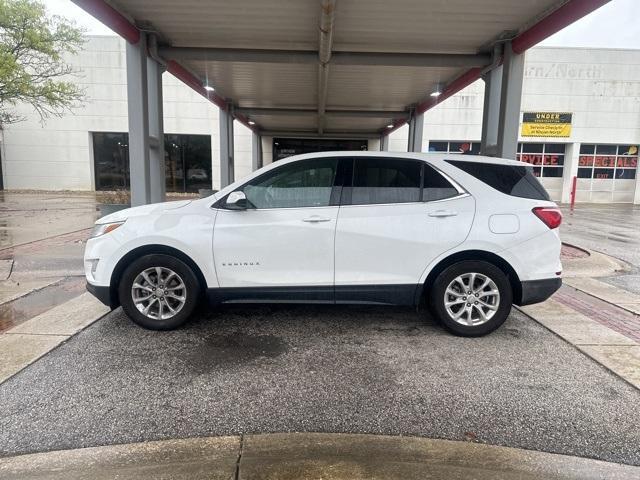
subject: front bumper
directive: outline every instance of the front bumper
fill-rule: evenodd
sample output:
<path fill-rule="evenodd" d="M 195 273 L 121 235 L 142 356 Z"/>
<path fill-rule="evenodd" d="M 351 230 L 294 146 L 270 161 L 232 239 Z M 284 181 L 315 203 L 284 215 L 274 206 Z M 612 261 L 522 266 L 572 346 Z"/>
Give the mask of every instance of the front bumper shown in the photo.
<path fill-rule="evenodd" d="M 539 280 L 525 281 L 521 282 L 521 298 L 518 305 L 523 306 L 542 302 L 546 300 L 562 286 L 562 279 L 558 277 L 556 278 L 552 278 Z"/>
<path fill-rule="evenodd" d="M 111 288 L 108 286 L 98 286 L 87 282 L 86 285 L 86 290 L 98 299 L 99 301 L 113 309 L 117 307 L 117 301 L 114 301 L 111 294 Z"/>

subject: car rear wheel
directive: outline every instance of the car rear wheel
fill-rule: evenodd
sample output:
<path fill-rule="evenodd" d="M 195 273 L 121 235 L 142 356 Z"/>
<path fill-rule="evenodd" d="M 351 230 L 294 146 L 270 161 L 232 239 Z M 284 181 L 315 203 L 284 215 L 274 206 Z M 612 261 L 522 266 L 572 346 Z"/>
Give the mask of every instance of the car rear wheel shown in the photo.
<path fill-rule="evenodd" d="M 445 328 L 456 335 L 472 337 L 485 335 L 493 331 L 502 325 L 510 312 L 512 304 L 512 290 L 508 278 L 499 268 L 485 261 L 463 261 L 450 266 L 438 275 L 430 292 L 430 304 L 437 318 Z"/>
<path fill-rule="evenodd" d="M 124 311 L 135 323 L 145 328 L 156 330 L 168 330 L 176 328 L 186 322 L 198 303 L 199 291 L 199 282 L 190 267 L 180 260 L 172 256 L 161 254 L 152 254 L 141 257 L 133 262 L 124 272 L 119 285 L 119 298 Z"/>

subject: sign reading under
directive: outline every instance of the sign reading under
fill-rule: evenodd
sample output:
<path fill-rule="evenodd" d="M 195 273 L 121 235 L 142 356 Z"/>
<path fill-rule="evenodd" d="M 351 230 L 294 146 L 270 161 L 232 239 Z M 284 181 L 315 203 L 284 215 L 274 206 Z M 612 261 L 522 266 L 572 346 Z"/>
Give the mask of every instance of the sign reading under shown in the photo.
<path fill-rule="evenodd" d="M 571 129 L 572 113 L 542 112 L 524 112 L 521 133 L 522 137 L 569 137 L 571 133 Z"/>

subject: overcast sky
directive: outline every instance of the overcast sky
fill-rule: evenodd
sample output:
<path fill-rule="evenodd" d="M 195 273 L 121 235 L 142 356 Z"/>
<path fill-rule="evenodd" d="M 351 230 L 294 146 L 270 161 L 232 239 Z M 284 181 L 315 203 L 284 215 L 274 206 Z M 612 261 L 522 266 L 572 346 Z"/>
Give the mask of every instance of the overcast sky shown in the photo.
<path fill-rule="evenodd" d="M 611 2 L 546 40 L 540 45 L 553 46 L 585 47 L 604 48 L 631 48 L 640 49 L 640 0 L 612 0 Z M 114 33 L 74 4 L 69 0 L 43 0 L 51 13 L 61 15 L 75 19 L 78 24 L 86 28 L 89 34 L 109 35 Z"/>

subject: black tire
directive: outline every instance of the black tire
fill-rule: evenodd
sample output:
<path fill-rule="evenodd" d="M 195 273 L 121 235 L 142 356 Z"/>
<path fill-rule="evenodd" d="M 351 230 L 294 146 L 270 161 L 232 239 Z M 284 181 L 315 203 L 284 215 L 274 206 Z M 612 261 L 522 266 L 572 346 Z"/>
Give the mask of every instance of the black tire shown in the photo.
<path fill-rule="evenodd" d="M 153 330 L 170 330 L 178 327 L 185 323 L 193 312 L 198 303 L 200 294 L 200 286 L 197 278 L 191 268 L 180 260 L 172 256 L 163 254 L 149 254 L 141 257 L 132 262 L 126 269 L 121 277 L 118 289 L 120 303 L 124 311 L 131 320 L 142 327 Z M 178 312 L 169 318 L 153 318 L 144 314 L 135 305 L 132 292 L 132 287 L 135 279 L 146 270 L 155 267 L 172 270 L 182 282 L 184 288 L 177 291 L 180 297 L 184 296 L 184 301 Z M 160 300 L 156 300 L 156 309 Z M 167 304 L 169 301 L 169 294 L 167 294 Z M 149 315 L 154 315 L 152 310 Z"/>
<path fill-rule="evenodd" d="M 455 335 L 467 337 L 476 337 L 485 335 L 492 332 L 501 326 L 507 318 L 511 310 L 513 299 L 512 289 L 509 280 L 503 271 L 494 265 L 485 261 L 461 261 L 448 267 L 438 275 L 429 294 L 429 301 L 431 309 L 435 314 L 436 318 L 444 328 Z M 460 298 L 449 296 L 448 299 L 462 301 L 461 308 L 457 305 L 451 308 L 456 310 L 454 314 L 460 312 L 460 308 L 469 310 L 469 313 L 463 313 L 464 317 L 457 321 L 452 317 L 445 305 L 445 291 L 457 277 L 475 273 L 490 279 L 495 285 L 499 293 L 499 300 L 488 297 L 483 297 L 483 293 L 479 293 L 480 299 L 484 298 L 489 303 L 493 302 L 497 303 L 497 309 L 493 310 L 486 308 L 481 309 L 487 315 L 493 313 L 491 317 L 483 323 L 475 324 L 469 324 L 469 315 L 474 316 L 478 322 L 482 322 L 481 314 L 479 310 L 483 304 L 478 305 L 476 295 L 472 292 L 471 303 L 467 303 Z M 475 284 L 478 288 L 482 282 L 478 279 Z M 465 280 L 470 281 L 470 277 Z"/>

